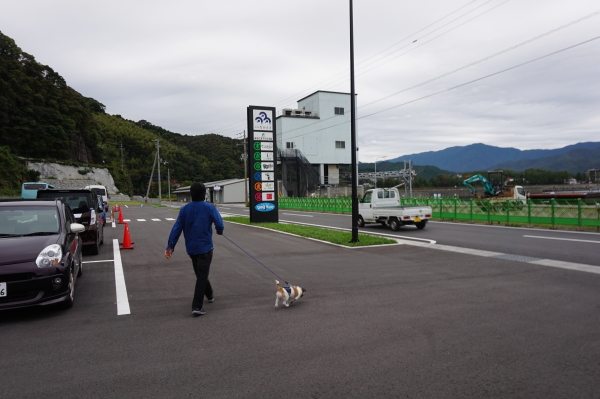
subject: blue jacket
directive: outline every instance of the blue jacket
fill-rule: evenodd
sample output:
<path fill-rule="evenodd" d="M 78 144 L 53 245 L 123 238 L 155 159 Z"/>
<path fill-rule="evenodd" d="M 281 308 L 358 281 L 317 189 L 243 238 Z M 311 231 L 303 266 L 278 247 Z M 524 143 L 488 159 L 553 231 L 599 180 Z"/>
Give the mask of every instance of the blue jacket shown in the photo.
<path fill-rule="evenodd" d="M 181 233 L 183 230 L 187 254 L 192 255 L 204 254 L 213 249 L 212 234 L 212 225 L 214 222 L 217 233 L 221 234 L 224 229 L 224 224 L 221 216 L 217 209 L 211 204 L 204 201 L 193 201 L 182 207 L 178 217 L 171 231 L 168 241 L 167 250 L 172 247 L 173 251 Z"/>

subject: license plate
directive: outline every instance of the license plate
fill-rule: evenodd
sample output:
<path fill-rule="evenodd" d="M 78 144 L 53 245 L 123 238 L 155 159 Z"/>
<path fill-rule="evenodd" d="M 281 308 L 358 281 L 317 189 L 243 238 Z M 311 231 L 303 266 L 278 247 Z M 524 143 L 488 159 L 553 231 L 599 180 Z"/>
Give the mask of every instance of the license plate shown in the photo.
<path fill-rule="evenodd" d="M 7 287 L 6 283 L 0 283 L 0 297 L 6 297 L 7 295 Z"/>
<path fill-rule="evenodd" d="M 420 217 L 415 217 L 413 220 L 418 223 L 418 222 L 422 222 L 421 221 Z"/>

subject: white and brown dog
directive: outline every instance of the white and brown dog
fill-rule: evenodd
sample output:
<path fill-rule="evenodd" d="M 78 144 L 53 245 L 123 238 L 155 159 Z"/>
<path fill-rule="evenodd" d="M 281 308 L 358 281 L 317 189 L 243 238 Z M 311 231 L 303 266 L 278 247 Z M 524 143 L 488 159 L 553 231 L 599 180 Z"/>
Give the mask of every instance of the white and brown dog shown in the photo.
<path fill-rule="evenodd" d="M 279 285 L 279 281 L 275 280 L 277 289 L 275 307 L 278 307 L 280 297 L 284 306 L 288 307 L 295 301 L 299 299 L 303 296 L 306 291 L 307 290 L 303 288 L 298 286 L 290 286 L 282 287 Z"/>

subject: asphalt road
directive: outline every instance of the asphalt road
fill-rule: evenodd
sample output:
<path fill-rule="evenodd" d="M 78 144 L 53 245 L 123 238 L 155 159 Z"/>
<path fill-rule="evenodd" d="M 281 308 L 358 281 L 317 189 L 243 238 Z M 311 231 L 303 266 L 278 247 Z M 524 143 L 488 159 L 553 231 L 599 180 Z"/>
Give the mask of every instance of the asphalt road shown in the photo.
<path fill-rule="evenodd" d="M 600 382 L 600 274 L 595 274 L 403 245 L 375 248 L 347 249 L 247 226 L 226 223 L 226 235 L 278 274 L 307 289 L 306 296 L 289 308 L 274 309 L 275 293 L 274 276 L 224 238 L 215 236 L 215 255 L 211 272 L 216 301 L 205 305 L 206 316 L 191 317 L 191 299 L 194 282 L 192 269 L 181 240 L 170 262 L 162 255 L 176 211 L 164 208 L 123 208 L 136 250 L 120 252 L 130 314 L 118 315 L 116 280 L 112 238 L 122 240 L 123 226 L 105 229 L 105 243 L 98 256 L 86 256 L 84 274 L 77 284 L 75 306 L 67 311 L 46 308 L 0 312 L 0 398 L 92 398 L 157 397 L 236 398 L 599 398 Z M 423 231 L 436 230 L 441 224 L 430 225 Z"/>
<path fill-rule="evenodd" d="M 600 266 L 600 233 L 584 232 L 542 229 L 506 227 L 499 225 L 486 225 L 446 222 L 429 222 L 425 229 L 419 230 L 412 226 L 403 226 L 399 232 L 393 232 L 389 227 L 376 224 L 366 225 L 361 231 L 377 234 L 386 234 L 407 239 L 418 240 L 432 240 L 439 244 L 518 255 L 532 258 L 549 259 Z M 351 228 L 351 215 L 280 210 L 280 220 L 341 228 Z M 223 212 L 228 212 L 243 215 L 248 215 L 247 209 L 242 206 L 227 206 L 223 205 L 218 207 Z"/>

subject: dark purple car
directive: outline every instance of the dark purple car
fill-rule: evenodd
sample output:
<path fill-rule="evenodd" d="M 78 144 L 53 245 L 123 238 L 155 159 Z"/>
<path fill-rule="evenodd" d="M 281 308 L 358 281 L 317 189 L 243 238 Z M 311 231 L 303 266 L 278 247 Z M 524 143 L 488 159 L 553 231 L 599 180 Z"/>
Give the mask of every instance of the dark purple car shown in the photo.
<path fill-rule="evenodd" d="M 0 310 L 37 305 L 45 305 L 59 303 L 66 308 L 70 308 L 74 301 L 74 288 L 77 277 L 82 275 L 81 252 L 82 246 L 79 234 L 86 229 L 83 225 L 76 223 L 71 209 L 60 200 L 53 199 L 49 200 L 0 200 Z"/>

